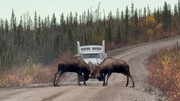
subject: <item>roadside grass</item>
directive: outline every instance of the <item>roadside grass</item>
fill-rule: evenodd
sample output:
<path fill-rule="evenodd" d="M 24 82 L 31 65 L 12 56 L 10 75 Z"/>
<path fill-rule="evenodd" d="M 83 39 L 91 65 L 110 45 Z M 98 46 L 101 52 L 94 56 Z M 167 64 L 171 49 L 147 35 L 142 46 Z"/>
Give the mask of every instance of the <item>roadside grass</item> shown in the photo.
<path fill-rule="evenodd" d="M 52 81 L 53 75 L 53 71 L 54 69 L 49 67 L 48 69 L 48 67 L 44 67 L 40 65 L 36 65 L 34 64 L 31 66 L 25 66 L 23 67 L 10 69 L 1 73 L 0 82 L 0 87 L 15 87 L 24 86 L 28 84 L 39 83 L 46 83 Z"/>
<path fill-rule="evenodd" d="M 180 99 L 180 46 L 175 46 L 175 47 L 171 49 L 166 49 L 168 48 L 161 49 L 153 54 L 153 55 L 148 58 L 149 62 L 147 65 L 148 67 L 149 72 L 150 70 L 150 75 L 148 79 L 148 83 L 149 83 L 155 87 L 160 89 L 168 98 L 169 101 L 179 101 Z"/>
<path fill-rule="evenodd" d="M 30 84 L 47 83 L 52 83 L 54 78 L 54 75 L 57 70 L 57 67 L 59 62 L 68 61 L 68 58 L 72 58 L 72 53 L 67 52 L 65 54 L 58 57 L 57 58 L 57 59 L 47 66 L 44 66 L 40 64 L 32 64 L 28 62 L 27 62 L 25 66 L 19 67 L 15 67 L 11 69 L 4 70 L 0 70 L 0 88 L 5 87 L 21 87 Z"/>

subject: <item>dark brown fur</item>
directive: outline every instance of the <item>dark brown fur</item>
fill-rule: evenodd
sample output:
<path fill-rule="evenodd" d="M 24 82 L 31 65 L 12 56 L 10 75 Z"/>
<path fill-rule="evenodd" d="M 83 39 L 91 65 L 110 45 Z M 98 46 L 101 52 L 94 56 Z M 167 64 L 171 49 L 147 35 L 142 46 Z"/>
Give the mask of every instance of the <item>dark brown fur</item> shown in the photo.
<path fill-rule="evenodd" d="M 108 83 L 108 79 L 112 73 L 121 73 L 125 75 L 126 77 L 127 75 L 127 81 L 126 86 L 128 86 L 129 82 L 129 77 L 131 78 L 133 85 L 134 88 L 135 86 L 134 81 L 130 73 L 129 66 L 125 61 L 119 59 L 115 59 L 110 57 L 106 57 L 108 58 L 105 58 L 103 62 L 97 66 L 92 74 L 93 76 L 97 76 L 97 77 L 99 81 L 103 81 L 103 86 L 106 86 Z M 105 77 L 107 76 L 107 80 L 104 79 L 106 79 Z"/>
<path fill-rule="evenodd" d="M 75 57 L 70 60 L 69 61 L 69 62 L 60 63 L 58 66 L 58 71 L 59 72 L 55 73 L 55 76 L 53 84 L 54 86 L 58 86 L 58 81 L 61 75 L 66 72 L 73 72 L 77 73 L 78 77 L 78 84 L 81 85 L 80 82 L 81 81 L 80 78 L 82 79 L 83 77 L 84 84 L 86 87 L 86 83 L 85 80 L 86 82 L 89 78 L 90 71 L 91 71 L 88 65 L 89 64 L 86 64 L 82 58 L 78 56 Z"/>

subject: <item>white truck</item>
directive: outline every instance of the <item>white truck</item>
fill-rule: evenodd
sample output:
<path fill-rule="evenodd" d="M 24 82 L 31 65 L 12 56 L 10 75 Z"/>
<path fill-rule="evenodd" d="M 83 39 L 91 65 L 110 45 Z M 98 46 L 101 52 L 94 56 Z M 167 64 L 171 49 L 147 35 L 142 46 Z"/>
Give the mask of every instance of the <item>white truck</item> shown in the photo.
<path fill-rule="evenodd" d="M 101 45 L 90 45 L 80 46 L 80 42 L 78 40 L 77 43 L 77 49 L 78 51 L 77 55 L 81 56 L 83 58 L 86 63 L 92 62 L 94 65 L 100 64 L 107 56 L 107 54 L 105 52 L 105 42 L 103 39 L 102 43 L 102 47 Z"/>

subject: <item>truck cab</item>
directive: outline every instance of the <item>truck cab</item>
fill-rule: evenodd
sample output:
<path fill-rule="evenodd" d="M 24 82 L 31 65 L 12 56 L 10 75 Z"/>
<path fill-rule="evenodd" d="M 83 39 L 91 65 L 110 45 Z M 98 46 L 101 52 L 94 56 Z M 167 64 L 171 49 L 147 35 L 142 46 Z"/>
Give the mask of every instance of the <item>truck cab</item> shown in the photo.
<path fill-rule="evenodd" d="M 90 62 L 92 62 L 92 64 L 96 65 L 101 63 L 107 56 L 107 54 L 105 52 L 105 42 L 103 39 L 102 43 L 102 47 L 101 45 L 90 45 L 80 46 L 80 42 L 78 40 L 77 43 L 77 48 L 78 52 L 77 54 L 82 57 L 87 64 Z"/>

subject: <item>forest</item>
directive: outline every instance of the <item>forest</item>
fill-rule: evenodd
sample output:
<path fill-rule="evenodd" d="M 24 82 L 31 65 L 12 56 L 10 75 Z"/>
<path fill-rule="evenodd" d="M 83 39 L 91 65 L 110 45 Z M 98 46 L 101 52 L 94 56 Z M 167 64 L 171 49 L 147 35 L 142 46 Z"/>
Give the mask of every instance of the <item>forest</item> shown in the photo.
<path fill-rule="evenodd" d="M 153 11 L 148 8 L 150 7 L 144 7 L 144 9 L 139 9 L 135 8 L 133 2 L 131 7 L 126 6 L 125 11 L 119 11 L 118 7 L 115 15 L 111 10 L 106 16 L 105 12 L 100 12 L 100 4 L 94 12 L 90 8 L 82 14 L 74 13 L 70 12 L 66 17 L 63 13 L 60 15 L 56 15 L 54 12 L 53 15 L 47 15 L 47 17 L 43 18 L 35 11 L 33 17 L 27 13 L 25 13 L 19 18 L 17 18 L 14 10 L 12 10 L 11 18 L 10 20 L 4 19 L 0 19 L 0 69 L 6 69 L 23 66 L 27 63 L 47 65 L 51 63 L 54 59 L 61 55 L 65 53 L 70 52 L 76 53 L 76 41 L 80 41 L 81 45 L 94 44 L 100 44 L 102 40 L 106 40 L 106 50 L 108 50 L 134 44 L 147 42 L 161 39 L 178 35 L 180 35 L 180 0 L 173 7 L 165 2 L 164 3 L 163 7 L 159 7 L 153 10 Z"/>

